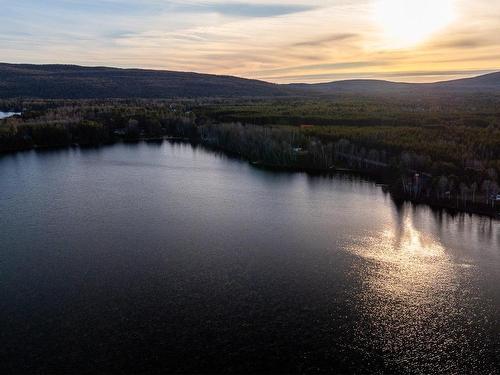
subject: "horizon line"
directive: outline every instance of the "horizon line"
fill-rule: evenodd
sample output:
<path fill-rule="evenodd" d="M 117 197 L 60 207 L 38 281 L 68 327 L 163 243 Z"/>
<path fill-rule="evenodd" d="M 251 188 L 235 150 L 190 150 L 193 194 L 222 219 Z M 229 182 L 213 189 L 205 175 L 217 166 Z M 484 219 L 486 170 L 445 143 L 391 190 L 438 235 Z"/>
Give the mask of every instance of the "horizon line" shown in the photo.
<path fill-rule="evenodd" d="M 274 82 L 265 78 L 255 78 L 243 76 L 217 73 L 210 73 L 197 71 L 181 70 L 173 70 L 165 68 L 141 67 L 132 67 L 88 64 L 82 63 L 44 63 L 8 62 L 0 61 L 0 65 L 19 65 L 42 66 L 61 66 L 102 69 L 102 68 L 122 70 L 133 70 L 159 72 L 182 73 L 187 73 L 223 77 L 229 77 L 262 82 L 280 86 L 293 85 L 311 85 L 355 81 L 363 81 L 384 82 L 398 84 L 410 84 L 421 85 L 450 82 L 462 79 L 475 78 L 491 74 L 500 73 L 500 68 L 481 70 L 466 70 L 458 72 L 454 71 L 448 71 L 438 72 L 434 71 L 424 72 L 418 72 L 418 76 L 426 76 L 426 72 L 430 76 L 444 76 L 448 75 L 463 76 L 459 78 L 447 79 L 440 79 L 433 81 L 423 82 L 413 81 L 400 81 L 383 78 L 383 73 L 380 78 L 374 77 L 370 78 L 364 77 L 358 77 L 337 79 L 314 82 L 294 82 L 284 83 Z M 416 72 L 387 72 L 387 76 L 398 74 L 403 77 L 405 73 L 409 76 L 414 76 Z M 370 75 L 373 73 L 365 73 L 365 75 Z"/>

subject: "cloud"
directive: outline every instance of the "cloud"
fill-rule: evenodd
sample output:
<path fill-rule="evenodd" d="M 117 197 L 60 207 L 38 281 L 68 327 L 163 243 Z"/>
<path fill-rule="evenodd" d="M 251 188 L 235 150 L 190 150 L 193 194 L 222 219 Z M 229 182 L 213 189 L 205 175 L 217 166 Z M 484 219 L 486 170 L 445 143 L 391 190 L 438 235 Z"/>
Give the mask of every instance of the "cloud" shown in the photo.
<path fill-rule="evenodd" d="M 311 40 L 299 42 L 292 44 L 292 46 L 301 47 L 315 47 L 320 46 L 334 42 L 336 42 L 353 39 L 358 38 L 358 34 L 352 33 L 338 33 L 318 39 Z"/>
<path fill-rule="evenodd" d="M 439 48 L 461 49 L 465 49 L 478 48 L 491 45 L 495 45 L 497 42 L 493 39 L 482 36 L 467 36 L 469 37 L 455 38 L 448 40 L 439 41 L 433 44 L 434 47 Z"/>
<path fill-rule="evenodd" d="M 200 4 L 182 5 L 174 7 L 175 10 L 186 12 L 203 13 L 209 13 L 213 12 L 223 15 L 241 17 L 270 17 L 279 16 L 302 12 L 314 9 L 314 6 L 304 5 L 282 4 L 266 4 L 244 3 L 215 3 L 211 4 Z"/>
<path fill-rule="evenodd" d="M 380 67 L 389 63 L 385 61 L 378 60 L 376 61 L 359 61 L 343 62 L 323 64 L 316 64 L 297 66 L 284 68 L 265 70 L 255 72 L 251 75 L 265 79 L 282 78 L 295 78 L 303 76 L 313 77 L 316 75 L 306 74 L 303 73 L 322 71 L 322 72 L 329 71 L 328 73 L 322 73 L 329 75 L 334 74 L 334 71 L 349 70 L 355 68 Z"/>
<path fill-rule="evenodd" d="M 32 0 L 14 1 L 0 0 L 0 62 L 65 63 L 127 67 L 141 67 L 237 75 L 253 78 L 263 78 L 278 82 L 303 81 L 313 82 L 336 79 L 397 77 L 406 80 L 436 80 L 449 75 L 466 76 L 475 71 L 499 70 L 500 64 L 500 22 L 500 0 L 456 0 L 458 20 L 426 41 L 412 47 L 396 49 L 390 47 L 373 15 L 373 0 L 103 0 Z"/>
<path fill-rule="evenodd" d="M 471 69 L 467 70 L 454 70 L 416 71 L 390 72 L 385 74 L 386 77 L 434 77 L 457 76 L 474 76 L 491 73 L 495 71 L 490 69 L 485 70 L 483 69 Z"/>

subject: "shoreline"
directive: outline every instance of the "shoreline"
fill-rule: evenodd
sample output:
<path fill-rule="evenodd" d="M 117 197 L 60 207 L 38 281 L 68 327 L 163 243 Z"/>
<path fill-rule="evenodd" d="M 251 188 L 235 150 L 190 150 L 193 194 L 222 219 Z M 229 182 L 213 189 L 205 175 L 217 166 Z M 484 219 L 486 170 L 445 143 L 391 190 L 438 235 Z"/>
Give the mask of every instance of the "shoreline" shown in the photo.
<path fill-rule="evenodd" d="M 135 139 L 120 139 L 106 143 L 91 145 L 83 145 L 75 143 L 68 145 L 57 145 L 45 146 L 35 145 L 31 147 L 19 149 L 4 150 L 0 152 L 0 156 L 5 155 L 28 151 L 41 151 L 58 150 L 74 148 L 98 148 L 122 143 L 127 144 L 144 142 L 146 143 L 179 142 L 188 143 L 192 145 L 200 145 L 209 150 L 231 156 L 246 162 L 252 167 L 273 172 L 304 173 L 312 175 L 344 174 L 355 175 L 368 179 L 379 184 L 388 193 L 395 202 L 409 202 L 416 205 L 425 205 L 433 209 L 444 210 L 451 214 L 456 214 L 460 213 L 480 215 L 494 219 L 500 219 L 500 209 L 483 203 L 477 203 L 469 205 L 457 205 L 455 200 L 450 199 L 448 202 L 440 200 L 432 199 L 412 198 L 400 193 L 393 186 L 394 184 L 389 177 L 390 173 L 382 173 L 364 169 L 357 169 L 338 167 L 333 165 L 327 168 L 318 168 L 299 165 L 283 165 L 268 163 L 261 161 L 253 161 L 237 153 L 222 148 L 206 144 L 199 140 L 195 140 L 186 137 L 166 136 L 159 137 L 143 137 Z"/>
<path fill-rule="evenodd" d="M 450 203 L 455 200 L 450 200 L 449 202 L 432 199 L 418 199 L 406 197 L 393 192 L 389 191 L 393 199 L 397 202 L 409 202 L 415 205 L 424 205 L 433 208 L 433 209 L 444 210 L 451 214 L 457 214 L 462 213 L 471 215 L 473 214 L 490 218 L 500 220 L 500 212 L 498 208 L 491 207 L 491 206 L 484 203 L 477 203 L 464 206 L 456 205 L 456 203 Z"/>

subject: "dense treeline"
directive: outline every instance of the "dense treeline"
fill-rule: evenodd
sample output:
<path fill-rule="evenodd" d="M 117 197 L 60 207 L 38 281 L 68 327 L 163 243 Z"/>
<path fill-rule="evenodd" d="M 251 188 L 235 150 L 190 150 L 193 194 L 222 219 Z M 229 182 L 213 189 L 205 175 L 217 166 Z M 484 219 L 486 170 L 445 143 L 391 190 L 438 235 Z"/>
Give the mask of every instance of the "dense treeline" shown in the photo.
<path fill-rule="evenodd" d="M 22 110 L 22 116 L 0 121 L 0 151 L 10 151 L 40 147 L 79 145 L 98 145 L 112 142 L 172 136 L 184 138 L 235 154 L 263 166 L 317 170 L 326 170 L 332 167 L 361 170 L 389 178 L 394 192 L 415 199 L 462 208 L 474 206 L 480 208 L 495 207 L 500 189 L 498 185 L 500 172 L 500 131 L 498 107 L 494 98 L 473 102 L 455 101 L 446 106 L 438 100 L 416 103 L 356 98 L 330 101 L 288 100 L 275 101 L 182 100 L 174 101 L 151 100 L 63 101 L 0 101 L 0 108 Z M 360 120 L 370 118 L 389 118 L 393 125 L 386 125 L 384 121 L 374 121 L 374 125 L 368 126 Z M 322 118 L 329 125 L 313 125 L 314 121 L 303 123 L 304 118 Z"/>
<path fill-rule="evenodd" d="M 257 124 L 302 125 L 307 124 L 333 126 L 343 125 L 354 126 L 422 126 L 445 125 L 475 127 L 500 126 L 500 96 L 478 96 L 463 95 L 459 96 L 435 96 L 421 97 L 417 100 L 409 100 L 401 98 L 382 96 L 378 97 L 340 96 L 335 98 L 311 99 L 283 99 L 265 100 L 259 99 L 243 101 L 220 100 L 200 107 L 197 112 L 198 116 L 209 118 L 219 122 L 239 122 Z"/>
<path fill-rule="evenodd" d="M 74 144 L 85 146 L 94 146 L 122 140 L 136 140 L 142 137 L 158 137 L 175 131 L 171 128 L 178 123 L 182 123 L 194 115 L 186 114 L 185 105 L 164 102 L 146 101 L 29 101 L 21 104 L 17 103 L 12 108 L 20 108 L 24 111 L 21 117 L 17 116 L 0 121 L 0 152 L 12 151 L 32 148 L 68 146 Z M 13 101 L 0 102 L 3 108 Z"/>

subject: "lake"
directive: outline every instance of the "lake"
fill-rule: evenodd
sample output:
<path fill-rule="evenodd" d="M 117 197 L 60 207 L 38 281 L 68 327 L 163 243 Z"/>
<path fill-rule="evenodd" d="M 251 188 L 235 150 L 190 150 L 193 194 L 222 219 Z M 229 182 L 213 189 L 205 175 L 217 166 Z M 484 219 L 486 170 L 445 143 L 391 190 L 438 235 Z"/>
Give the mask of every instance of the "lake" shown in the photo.
<path fill-rule="evenodd" d="M 0 120 L 6 118 L 11 117 L 15 115 L 19 115 L 22 113 L 16 112 L 4 112 L 0 111 Z"/>
<path fill-rule="evenodd" d="M 247 163 L 184 143 L 154 143 L 122 144 L 101 148 L 25 152 L 0 156 L 0 373 L 185 372 L 284 372 L 499 373 L 500 361 L 500 222 L 488 218 L 464 214 L 454 216 L 422 206 L 398 205 L 376 184 L 348 174 L 322 177 L 298 173 L 276 173 L 254 168 Z"/>

